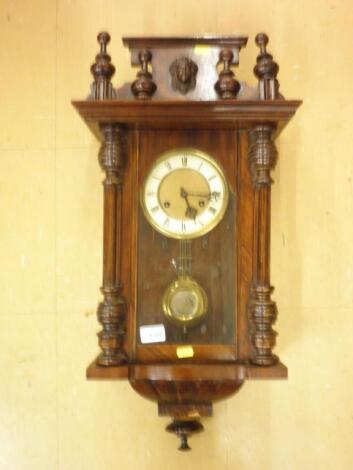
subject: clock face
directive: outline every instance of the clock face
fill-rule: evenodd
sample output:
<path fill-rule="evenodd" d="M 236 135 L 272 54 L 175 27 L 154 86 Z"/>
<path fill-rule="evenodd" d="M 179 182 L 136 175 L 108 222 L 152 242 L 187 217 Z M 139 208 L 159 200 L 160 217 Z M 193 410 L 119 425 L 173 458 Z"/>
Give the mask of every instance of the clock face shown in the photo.
<path fill-rule="evenodd" d="M 201 236 L 213 229 L 221 220 L 227 207 L 228 199 L 228 187 L 223 172 L 215 160 L 203 152 L 193 149 L 176 149 L 161 156 L 155 163 L 147 176 L 142 190 L 141 199 L 143 209 L 146 217 L 150 224 L 157 230 L 168 237 L 180 239 L 191 239 Z"/>

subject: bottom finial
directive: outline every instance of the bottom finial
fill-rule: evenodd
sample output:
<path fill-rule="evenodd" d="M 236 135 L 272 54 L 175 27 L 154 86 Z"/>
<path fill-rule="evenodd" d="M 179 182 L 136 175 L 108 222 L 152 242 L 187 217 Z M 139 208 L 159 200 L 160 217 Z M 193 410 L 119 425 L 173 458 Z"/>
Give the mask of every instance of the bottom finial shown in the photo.
<path fill-rule="evenodd" d="M 177 435 L 180 439 L 180 446 L 177 450 L 184 451 L 188 451 L 192 449 L 188 444 L 188 437 L 193 434 L 203 431 L 204 429 L 203 425 L 197 420 L 178 420 L 174 419 L 166 428 L 166 431 L 171 432 Z"/>

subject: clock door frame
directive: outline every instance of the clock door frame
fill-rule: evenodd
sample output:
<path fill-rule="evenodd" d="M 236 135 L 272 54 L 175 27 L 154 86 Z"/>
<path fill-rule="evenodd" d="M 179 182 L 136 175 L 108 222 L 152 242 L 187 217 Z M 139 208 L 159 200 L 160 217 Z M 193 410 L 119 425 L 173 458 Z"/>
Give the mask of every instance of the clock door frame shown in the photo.
<path fill-rule="evenodd" d="M 204 343 L 198 344 L 192 341 L 185 343 L 193 346 L 193 360 L 203 362 L 212 360 L 227 361 L 236 361 L 243 346 L 238 344 L 238 317 L 237 312 L 239 303 L 238 296 L 238 259 L 239 255 L 236 242 L 238 213 L 241 209 L 237 201 L 238 187 L 238 135 L 237 130 L 228 128 L 212 130 L 208 129 L 187 128 L 183 129 L 162 129 L 158 128 L 150 129 L 143 128 L 135 131 L 131 135 L 131 152 L 130 157 L 135 163 L 135 172 L 133 185 L 136 189 L 131 212 L 134 219 L 134 226 L 138 234 L 139 198 L 139 193 L 145 177 L 154 161 L 162 154 L 172 148 L 195 148 L 208 154 L 221 165 L 234 196 L 233 221 L 233 231 L 232 236 L 235 240 L 234 244 L 232 264 L 234 285 L 232 302 L 234 307 L 232 312 L 233 320 L 233 340 L 231 344 Z M 133 268 L 136 268 L 136 272 L 133 276 L 133 303 L 135 311 L 131 313 L 128 324 L 129 338 L 129 355 L 135 361 L 145 363 L 178 361 L 176 351 L 179 344 L 162 344 L 138 345 L 137 340 L 137 323 L 136 319 L 138 306 L 137 295 L 138 276 L 143 274 L 138 272 L 137 245 L 139 240 L 134 236 L 131 251 L 134 255 Z"/>

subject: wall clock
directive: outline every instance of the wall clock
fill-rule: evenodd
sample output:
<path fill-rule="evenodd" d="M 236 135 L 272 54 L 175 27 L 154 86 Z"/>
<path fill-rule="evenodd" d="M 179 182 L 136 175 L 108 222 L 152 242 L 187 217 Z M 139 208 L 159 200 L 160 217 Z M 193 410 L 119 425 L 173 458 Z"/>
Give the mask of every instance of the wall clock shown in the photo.
<path fill-rule="evenodd" d="M 107 52 L 108 33 L 99 33 L 100 50 L 91 69 L 94 79 L 88 99 L 72 103 L 100 141 L 99 163 L 105 174 L 103 185 L 104 197 L 103 298 L 98 307 L 100 353 L 87 370 L 88 379 L 126 379 L 139 394 L 158 403 L 159 415 L 173 418 L 167 429 L 181 438 L 180 450 L 189 450 L 188 436 L 203 429 L 200 418 L 212 415 L 212 403 L 236 393 L 246 380 L 287 378 L 287 369 L 273 352 L 276 334 L 273 327 L 277 314 L 270 281 L 270 238 L 271 172 L 277 161 L 275 139 L 295 113 L 301 102 L 285 100 L 279 92 L 278 66 L 267 49 L 268 37 L 264 34 L 257 35 L 256 42 L 260 49 L 254 70 L 259 85 L 253 88 L 236 78 L 234 70 L 238 64 L 240 51 L 247 45 L 247 37 L 129 37 L 122 40 L 130 48 L 132 65 L 138 67 L 136 80 L 115 90 L 111 81 L 115 69 Z"/>

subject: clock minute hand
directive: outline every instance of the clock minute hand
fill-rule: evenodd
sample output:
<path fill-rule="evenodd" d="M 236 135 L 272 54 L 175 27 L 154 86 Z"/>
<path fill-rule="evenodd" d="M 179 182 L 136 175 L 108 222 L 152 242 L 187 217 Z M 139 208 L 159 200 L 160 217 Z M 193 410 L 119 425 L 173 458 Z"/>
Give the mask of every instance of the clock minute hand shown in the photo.
<path fill-rule="evenodd" d="M 209 199 L 211 197 L 211 193 L 198 193 L 190 192 L 189 191 L 188 196 L 196 197 L 200 197 L 202 198 Z"/>
<path fill-rule="evenodd" d="M 207 193 L 209 194 L 203 193 L 196 193 L 190 192 L 189 191 L 188 196 L 194 197 L 197 197 L 211 200 L 213 197 L 216 201 L 220 194 L 220 193 L 216 191 L 211 192 L 213 193 Z"/>

